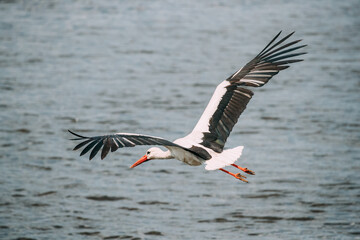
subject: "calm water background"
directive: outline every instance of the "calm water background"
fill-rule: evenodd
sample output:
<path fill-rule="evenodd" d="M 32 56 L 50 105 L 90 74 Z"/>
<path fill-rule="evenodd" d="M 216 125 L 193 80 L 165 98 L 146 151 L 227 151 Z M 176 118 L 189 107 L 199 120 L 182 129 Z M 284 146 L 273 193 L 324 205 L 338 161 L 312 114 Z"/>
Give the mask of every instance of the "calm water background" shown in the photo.
<path fill-rule="evenodd" d="M 360 41 L 360 1 L 279 1 L 0 1 L 0 239 L 33 239 L 360 239 Z M 173 140 L 190 132 L 196 123 L 217 84 L 255 56 L 280 29 L 287 33 L 296 30 L 294 38 L 302 38 L 307 45 L 305 61 L 294 65 L 274 78 L 264 88 L 258 89 L 228 141 L 227 147 L 245 146 L 244 154 L 239 163 L 255 171 L 257 176 L 249 176 L 250 184 L 244 184 L 219 171 L 206 172 L 203 167 L 188 167 L 177 161 L 152 161 L 132 170 L 127 168 L 142 155 L 147 147 L 123 149 L 111 154 L 102 162 L 98 156 L 91 162 L 71 150 L 74 146 L 66 129 L 72 129 L 89 136 L 117 132 L 137 132 L 160 136 Z"/>

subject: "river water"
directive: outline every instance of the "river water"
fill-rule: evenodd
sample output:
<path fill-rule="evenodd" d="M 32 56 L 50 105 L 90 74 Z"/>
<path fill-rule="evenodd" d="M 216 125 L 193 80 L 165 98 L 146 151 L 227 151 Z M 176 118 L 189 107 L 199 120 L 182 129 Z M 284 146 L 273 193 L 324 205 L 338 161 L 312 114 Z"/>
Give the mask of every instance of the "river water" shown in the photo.
<path fill-rule="evenodd" d="M 0 239 L 360 239 L 360 31 L 359 0 L 339 1 L 255 1 L 74 1 L 9 1 L 0 2 Z M 256 172 L 256 176 L 248 176 L 249 184 L 243 183 L 219 171 L 207 171 L 202 167 L 189 167 L 175 160 L 149 162 L 129 171 L 129 166 L 144 154 L 147 147 L 122 149 L 110 154 L 102 162 L 98 156 L 91 161 L 74 151 L 67 128 L 91 136 L 117 132 L 135 132 L 158 136 L 173 140 L 189 133 L 196 123 L 217 84 L 226 78 L 258 53 L 280 29 L 286 34 L 296 30 L 293 39 L 301 38 L 307 46 L 303 62 L 295 64 L 275 77 L 263 88 L 255 90 L 255 94 L 229 138 L 227 147 L 246 146 L 239 164 Z"/>

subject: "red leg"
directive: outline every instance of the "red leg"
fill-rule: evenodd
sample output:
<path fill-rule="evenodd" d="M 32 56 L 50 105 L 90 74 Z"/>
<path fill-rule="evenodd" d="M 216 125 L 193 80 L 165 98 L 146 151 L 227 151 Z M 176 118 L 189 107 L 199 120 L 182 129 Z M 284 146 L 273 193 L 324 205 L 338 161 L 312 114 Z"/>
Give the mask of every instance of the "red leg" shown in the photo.
<path fill-rule="evenodd" d="M 255 172 L 250 170 L 246 168 L 243 168 L 235 164 L 230 164 L 233 166 L 241 170 L 246 173 L 251 175 L 255 175 Z"/>
<path fill-rule="evenodd" d="M 247 183 L 249 182 L 244 178 L 247 178 L 239 173 L 237 173 L 235 174 L 230 172 L 222 168 L 218 169 L 238 179 Z"/>

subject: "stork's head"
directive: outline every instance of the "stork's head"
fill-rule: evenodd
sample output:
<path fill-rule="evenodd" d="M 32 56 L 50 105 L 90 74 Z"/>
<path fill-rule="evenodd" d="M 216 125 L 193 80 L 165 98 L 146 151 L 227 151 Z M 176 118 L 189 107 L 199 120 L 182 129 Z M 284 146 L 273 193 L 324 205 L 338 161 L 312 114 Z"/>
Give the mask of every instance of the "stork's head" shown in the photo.
<path fill-rule="evenodd" d="M 130 168 L 133 168 L 145 162 L 153 159 L 157 159 L 162 158 L 162 156 L 164 152 L 160 149 L 156 147 L 152 147 L 146 151 L 146 154 L 133 164 Z"/>

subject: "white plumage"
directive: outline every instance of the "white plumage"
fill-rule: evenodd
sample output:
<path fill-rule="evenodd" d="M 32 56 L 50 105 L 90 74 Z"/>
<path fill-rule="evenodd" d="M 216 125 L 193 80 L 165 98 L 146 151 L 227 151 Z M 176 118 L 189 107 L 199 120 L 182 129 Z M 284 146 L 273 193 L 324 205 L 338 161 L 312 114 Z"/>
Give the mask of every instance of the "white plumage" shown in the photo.
<path fill-rule="evenodd" d="M 205 161 L 206 166 L 205 167 L 206 170 L 216 170 L 222 168 L 226 166 L 229 166 L 234 163 L 241 157 L 244 146 L 239 146 L 238 147 L 230 149 L 225 150 L 221 153 L 220 154 L 216 154 L 209 160 Z"/>

